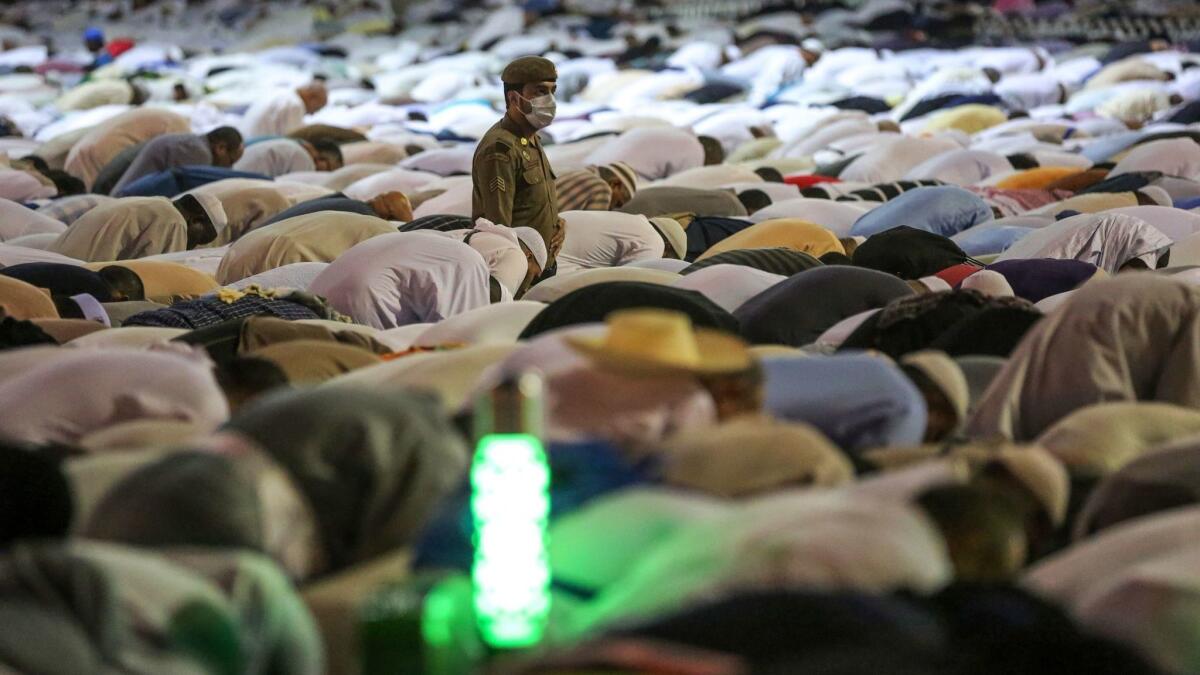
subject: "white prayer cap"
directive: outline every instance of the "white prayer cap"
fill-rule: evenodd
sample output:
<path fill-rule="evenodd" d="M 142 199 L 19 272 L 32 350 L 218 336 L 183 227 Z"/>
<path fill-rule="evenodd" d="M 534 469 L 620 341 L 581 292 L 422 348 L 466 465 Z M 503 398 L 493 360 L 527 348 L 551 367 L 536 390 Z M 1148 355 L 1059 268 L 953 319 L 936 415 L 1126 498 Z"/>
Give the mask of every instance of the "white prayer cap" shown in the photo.
<path fill-rule="evenodd" d="M 545 270 L 548 260 L 548 251 L 542 235 L 531 227 L 516 227 L 515 232 L 520 242 L 524 244 L 530 251 L 542 270 Z"/>

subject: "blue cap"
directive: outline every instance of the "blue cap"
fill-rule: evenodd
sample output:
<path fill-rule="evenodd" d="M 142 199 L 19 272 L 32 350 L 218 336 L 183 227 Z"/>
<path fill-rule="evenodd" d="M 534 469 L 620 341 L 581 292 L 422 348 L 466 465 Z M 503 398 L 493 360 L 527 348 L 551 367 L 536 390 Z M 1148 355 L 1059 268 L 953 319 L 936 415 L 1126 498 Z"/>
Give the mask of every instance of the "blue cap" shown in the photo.
<path fill-rule="evenodd" d="M 84 39 L 88 41 L 96 40 L 103 41 L 104 39 L 104 34 L 102 29 L 93 26 L 85 29 L 84 34 Z"/>

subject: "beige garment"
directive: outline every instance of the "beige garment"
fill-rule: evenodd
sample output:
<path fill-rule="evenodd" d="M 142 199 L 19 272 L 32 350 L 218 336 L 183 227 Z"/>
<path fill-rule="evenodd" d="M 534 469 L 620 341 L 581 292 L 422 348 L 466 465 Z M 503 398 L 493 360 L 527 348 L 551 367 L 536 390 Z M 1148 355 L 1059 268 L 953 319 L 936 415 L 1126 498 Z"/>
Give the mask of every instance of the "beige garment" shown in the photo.
<path fill-rule="evenodd" d="M 137 108 L 121 114 L 103 123 L 81 138 L 72 148 L 63 167 L 67 172 L 79 178 L 90 188 L 101 170 L 124 149 L 165 134 L 180 134 L 190 132 L 190 124 L 187 118 L 167 110 L 152 108 Z"/>
<path fill-rule="evenodd" d="M 126 105 L 132 101 L 133 90 L 130 84 L 124 80 L 118 79 L 105 80 L 101 79 L 80 84 L 66 91 L 57 101 L 55 105 L 59 111 L 66 112 L 87 110 L 106 105 Z"/>
<path fill-rule="evenodd" d="M 136 259 L 152 255 L 182 251 L 187 248 L 187 226 L 183 216 L 168 199 L 157 197 L 134 197 L 122 199 L 95 208 L 76 221 L 51 247 L 51 251 L 87 262 L 97 262 Z"/>
<path fill-rule="evenodd" d="M 228 224 L 213 242 L 206 244 L 201 248 L 217 248 L 234 242 L 250 231 L 258 227 L 274 216 L 290 207 L 293 203 L 280 191 L 271 187 L 255 187 L 236 191 L 230 194 L 219 197 L 226 215 Z"/>
<path fill-rule="evenodd" d="M 809 254 L 816 258 L 831 252 L 845 254 L 845 248 L 834 233 L 823 227 L 799 218 L 782 218 L 764 221 L 742 230 L 724 239 L 704 252 L 696 260 L 702 260 L 726 251 L 761 248 L 785 248 Z"/>
<path fill-rule="evenodd" d="M 1001 436 L 1021 441 L 1034 439 L 1076 410 L 1104 402 L 1158 401 L 1193 407 L 1200 405 L 1200 378 L 1195 376 L 1200 364 L 1200 288 L 1154 274 L 1129 274 L 1089 283 L 1077 290 L 1058 310 L 1038 323 L 1025 337 L 982 397 L 968 426 L 968 435 L 977 438 Z"/>
<path fill-rule="evenodd" d="M 721 497 L 732 498 L 757 494 L 788 486 L 834 487 L 854 480 L 854 470 L 849 460 L 819 431 L 809 425 L 784 422 L 757 415 L 744 415 L 716 426 L 688 429 L 668 438 L 660 447 L 665 483 L 702 491 Z"/>
<path fill-rule="evenodd" d="M 78 445 L 91 453 L 121 452 L 178 446 L 195 441 L 208 435 L 211 431 L 191 421 L 163 419 L 145 419 L 120 423 L 88 434 L 79 440 Z"/>
<path fill-rule="evenodd" d="M 472 347 L 404 356 L 329 381 L 329 386 L 365 386 L 378 389 L 399 388 L 430 391 L 437 394 L 448 411 L 456 411 L 466 404 L 481 374 L 488 366 L 500 362 L 516 349 L 516 344 L 486 344 Z"/>
<path fill-rule="evenodd" d="M 377 164 L 394 165 L 405 159 L 408 155 L 404 147 L 391 143 L 372 141 L 351 142 L 340 147 L 345 165 L 364 164 Z"/>
<path fill-rule="evenodd" d="M 1171 404 L 1150 402 L 1119 402 L 1100 404 L 1080 409 L 1061 420 L 1042 434 L 1036 443 L 1052 452 L 1075 472 L 1094 476 L 1111 474 L 1142 455 L 1164 444 L 1200 432 L 1200 412 Z"/>
<path fill-rule="evenodd" d="M 381 363 L 380 357 L 365 349 L 335 342 L 312 340 L 295 340 L 274 344 L 251 352 L 252 356 L 265 359 L 274 363 L 283 371 L 289 383 L 293 385 L 311 385 L 320 383 L 350 372 Z"/>
<path fill-rule="evenodd" d="M 215 279 L 203 272 L 181 264 L 162 260 L 127 260 L 114 263 L 90 263 L 84 267 L 97 271 L 112 264 L 132 270 L 142 281 L 145 293 L 145 299 L 154 302 L 168 302 L 177 297 L 197 297 L 216 290 L 219 286 Z"/>
<path fill-rule="evenodd" d="M 1138 202 L 1136 194 L 1132 192 L 1122 192 L 1118 193 L 1091 193 L 1079 195 L 1032 210 L 1023 215 L 1041 215 L 1052 216 L 1064 211 L 1077 211 L 1083 214 L 1092 214 L 1113 209 L 1138 206 Z"/>
<path fill-rule="evenodd" d="M 2 315 L 21 320 L 48 318 L 49 319 L 58 318 L 59 315 L 49 294 L 43 290 L 23 281 L 5 276 L 0 276 L 0 309 Z"/>
<path fill-rule="evenodd" d="M 83 138 L 96 129 L 98 125 L 74 130 L 54 137 L 42 144 L 34 154 L 45 160 L 50 169 L 59 170 L 63 169 L 68 156 L 73 147 Z"/>
<path fill-rule="evenodd" d="M 1088 90 L 1100 89 L 1124 82 L 1139 80 L 1158 81 L 1168 80 L 1168 74 L 1150 62 L 1135 55 L 1106 66 L 1089 79 L 1083 89 Z"/>
<path fill-rule="evenodd" d="M 539 283 L 528 291 L 523 299 L 537 302 L 550 303 L 576 290 L 596 284 L 620 281 L 630 281 L 670 286 L 681 278 L 680 274 L 661 270 L 624 266 L 606 268 L 588 269 L 557 275 Z"/>
<path fill-rule="evenodd" d="M 95 332 L 72 340 L 70 346 L 76 348 L 109 348 L 116 347 L 145 349 L 150 347 L 164 344 L 190 331 L 181 329 L 145 326 L 129 326 Z"/>
<path fill-rule="evenodd" d="M 377 217 L 337 212 L 318 212 L 284 220 L 252 231 L 233 244 L 223 258 L 217 273 L 218 282 L 226 284 L 284 265 L 300 262 L 331 262 L 339 255 L 356 244 L 376 236 L 397 232 L 394 225 Z"/>
<path fill-rule="evenodd" d="M 355 328 L 366 328 L 350 324 L 317 320 L 289 321 L 269 316 L 256 316 L 245 320 L 239 337 L 238 354 L 244 354 L 263 349 L 274 345 L 295 341 L 344 344 L 376 354 L 389 354 L 392 350 L 375 339 L 370 332 L 360 332 Z"/>

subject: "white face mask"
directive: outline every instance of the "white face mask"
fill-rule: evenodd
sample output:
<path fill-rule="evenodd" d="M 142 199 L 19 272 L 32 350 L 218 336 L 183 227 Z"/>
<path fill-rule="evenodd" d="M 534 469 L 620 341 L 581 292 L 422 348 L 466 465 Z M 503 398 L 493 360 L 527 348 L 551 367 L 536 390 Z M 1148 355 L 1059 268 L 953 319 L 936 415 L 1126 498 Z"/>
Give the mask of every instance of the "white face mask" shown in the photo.
<path fill-rule="evenodd" d="M 553 94 L 546 94 L 546 95 L 535 97 L 531 99 L 524 99 L 524 97 L 520 97 L 528 102 L 532 109 L 530 112 L 523 112 L 526 119 L 533 128 L 540 130 L 550 125 L 554 119 L 556 112 L 556 101 Z"/>

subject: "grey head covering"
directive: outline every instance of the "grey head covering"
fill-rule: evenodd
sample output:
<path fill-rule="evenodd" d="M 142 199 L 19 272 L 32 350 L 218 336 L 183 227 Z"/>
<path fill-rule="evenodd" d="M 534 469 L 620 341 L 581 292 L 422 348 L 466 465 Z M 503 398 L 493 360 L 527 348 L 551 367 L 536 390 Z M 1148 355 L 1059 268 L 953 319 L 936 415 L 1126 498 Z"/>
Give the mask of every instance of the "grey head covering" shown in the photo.
<path fill-rule="evenodd" d="M 331 572 L 408 544 L 443 497 L 458 486 L 465 475 L 469 455 L 466 448 L 433 397 L 411 392 L 380 392 L 344 387 L 333 389 L 291 391 L 267 396 L 247 407 L 228 423 L 228 428 L 250 437 L 287 471 L 314 511 Z"/>

